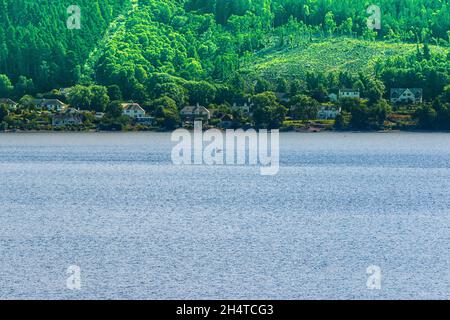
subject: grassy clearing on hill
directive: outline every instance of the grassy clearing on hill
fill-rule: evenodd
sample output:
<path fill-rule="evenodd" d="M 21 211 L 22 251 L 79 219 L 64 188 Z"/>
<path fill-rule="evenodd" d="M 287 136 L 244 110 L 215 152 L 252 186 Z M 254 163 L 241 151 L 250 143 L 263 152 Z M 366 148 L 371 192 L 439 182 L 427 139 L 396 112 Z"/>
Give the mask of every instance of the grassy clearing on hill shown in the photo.
<path fill-rule="evenodd" d="M 347 38 L 331 38 L 328 40 L 306 44 L 296 48 L 288 48 L 277 51 L 273 50 L 258 54 L 254 57 L 244 62 L 240 72 L 247 74 L 251 77 L 262 77 L 266 79 L 274 79 L 280 77 L 286 77 L 303 76 L 308 72 L 334 72 L 345 71 L 353 73 L 363 72 L 373 74 L 376 62 L 380 59 L 384 60 L 389 57 L 403 55 L 405 56 L 416 51 L 416 44 L 393 43 L 377 41 L 369 41 Z M 448 48 L 431 47 L 435 50 L 449 51 Z"/>

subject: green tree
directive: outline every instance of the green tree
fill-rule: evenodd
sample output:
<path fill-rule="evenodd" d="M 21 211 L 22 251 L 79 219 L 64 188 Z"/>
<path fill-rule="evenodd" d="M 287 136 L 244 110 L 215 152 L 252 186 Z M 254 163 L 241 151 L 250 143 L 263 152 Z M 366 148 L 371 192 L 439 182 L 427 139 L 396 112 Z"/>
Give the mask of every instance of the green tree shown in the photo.
<path fill-rule="evenodd" d="M 374 126 L 378 128 L 382 128 L 384 124 L 384 123 L 391 112 L 391 108 L 389 104 L 386 100 L 382 99 L 377 102 L 373 105 L 372 104 L 371 110 Z"/>
<path fill-rule="evenodd" d="M 366 97 L 369 99 L 369 104 L 374 104 L 382 99 L 383 96 L 385 91 L 385 87 L 382 81 L 375 79 L 370 79 L 365 87 L 367 88 L 364 92 Z"/>
<path fill-rule="evenodd" d="M 417 120 L 417 124 L 418 128 L 426 130 L 431 130 L 436 128 L 437 113 L 430 105 L 426 104 L 421 106 L 416 110 L 414 116 Z"/>
<path fill-rule="evenodd" d="M 214 99 L 216 94 L 216 90 L 214 86 L 209 83 L 205 81 L 198 82 L 194 81 L 188 81 L 185 86 L 188 91 L 189 95 L 189 99 L 192 104 L 198 103 L 203 104 L 207 104 L 211 103 Z"/>
<path fill-rule="evenodd" d="M 0 75 L 0 98 L 3 97 L 9 97 L 14 87 L 13 86 L 10 80 L 7 75 L 1 74 Z"/>
<path fill-rule="evenodd" d="M 334 20 L 334 16 L 333 12 L 330 11 L 326 13 L 325 18 L 324 28 L 327 33 L 329 36 L 333 35 L 337 27 L 336 23 Z"/>
<path fill-rule="evenodd" d="M 350 17 L 349 17 L 341 24 L 339 28 L 341 33 L 341 34 L 346 35 L 352 35 L 353 29 L 353 19 Z"/>
<path fill-rule="evenodd" d="M 76 85 L 69 90 L 68 94 L 68 98 L 67 98 L 70 105 L 75 108 L 82 109 L 89 109 L 92 101 L 93 96 L 91 91 L 89 87 L 87 87 L 80 85 Z"/>
<path fill-rule="evenodd" d="M 343 130 L 345 129 L 347 125 L 346 126 L 345 118 L 343 114 L 343 111 L 336 116 L 334 125 L 334 129 L 339 130 Z"/>
<path fill-rule="evenodd" d="M 450 84 L 448 85 L 444 88 L 443 93 L 441 97 L 442 101 L 445 102 L 450 103 Z"/>
<path fill-rule="evenodd" d="M 271 90 L 271 86 L 270 82 L 264 79 L 258 79 L 255 86 L 255 93 L 257 94 L 269 91 Z"/>
<path fill-rule="evenodd" d="M 0 122 L 4 121 L 4 120 L 9 114 L 9 112 L 7 106 L 2 104 L 1 106 L 0 104 Z"/>
<path fill-rule="evenodd" d="M 352 129 L 357 130 L 366 130 L 370 128 L 370 112 L 367 106 L 365 105 L 362 105 L 358 106 L 352 106 L 351 112 L 351 116 L 350 125 Z"/>
<path fill-rule="evenodd" d="M 178 110 L 176 103 L 174 100 L 167 96 L 163 96 L 159 98 L 152 101 L 148 101 L 143 104 L 143 107 L 147 113 L 154 114 L 160 108 L 161 108 L 173 111 L 173 112 L 177 112 Z"/>
<path fill-rule="evenodd" d="M 91 94 L 90 109 L 99 112 L 104 112 L 106 108 L 110 101 L 108 94 L 107 88 L 102 86 L 95 85 L 90 87 Z"/>
<path fill-rule="evenodd" d="M 14 96 L 18 98 L 23 96 L 26 94 L 34 94 L 35 90 L 34 84 L 32 79 L 28 79 L 28 78 L 24 76 L 20 76 L 15 86 L 14 87 Z"/>
<path fill-rule="evenodd" d="M 318 101 L 312 98 L 305 95 L 298 95 L 293 98 L 291 102 L 292 104 L 291 108 L 293 116 L 297 119 L 301 120 L 316 119 L 319 108 L 319 104 L 320 105 Z"/>
<path fill-rule="evenodd" d="M 30 95 L 25 95 L 19 100 L 19 104 L 23 107 L 27 109 L 30 109 L 34 107 L 34 98 Z"/>
<path fill-rule="evenodd" d="M 113 101 L 107 105 L 105 112 L 106 110 L 106 116 L 110 118 L 115 119 L 120 118 L 123 114 L 123 109 L 120 101 Z"/>
<path fill-rule="evenodd" d="M 283 106 L 278 103 L 276 96 L 273 92 L 266 92 L 255 95 L 252 100 L 254 104 L 253 109 L 253 117 L 255 124 L 257 128 L 265 128 L 274 129 L 279 128 L 282 124 L 284 120 L 287 113 L 287 109 Z"/>
<path fill-rule="evenodd" d="M 122 93 L 119 86 L 117 85 L 110 85 L 112 86 L 108 86 L 108 95 L 112 102 L 113 101 L 119 101 L 123 99 L 122 94 Z"/>

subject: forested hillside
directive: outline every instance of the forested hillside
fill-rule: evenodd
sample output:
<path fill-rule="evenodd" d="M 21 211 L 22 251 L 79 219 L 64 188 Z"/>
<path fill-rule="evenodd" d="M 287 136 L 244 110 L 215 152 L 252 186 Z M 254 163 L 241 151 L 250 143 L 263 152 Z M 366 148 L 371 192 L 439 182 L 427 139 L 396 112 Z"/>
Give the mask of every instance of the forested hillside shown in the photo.
<path fill-rule="evenodd" d="M 20 99 L 26 94 L 66 99 L 62 94 L 48 91 L 76 85 L 67 98 L 67 102 L 78 107 L 104 110 L 109 101 L 122 99 L 136 101 L 154 110 L 155 101 L 165 101 L 164 106 L 170 105 L 168 113 L 173 114 L 188 102 L 218 106 L 246 100 L 251 96 L 270 92 L 285 93 L 294 98 L 304 94 L 320 102 L 324 102 L 329 93 L 336 93 L 341 88 L 352 88 L 360 90 L 362 96 L 374 105 L 382 98 L 387 98 L 392 87 L 421 87 L 425 100 L 431 101 L 442 95 L 445 87 L 450 84 L 450 6 L 448 0 L 378 0 L 374 2 L 380 9 L 381 28 L 376 30 L 368 27 L 369 7 L 373 2 L 365 0 L 78 0 L 81 11 L 81 29 L 72 31 L 66 27 L 67 8 L 73 1 L 0 0 L 0 96 Z"/>
<path fill-rule="evenodd" d="M 47 90 L 59 86 L 73 85 L 78 79 L 81 65 L 95 46 L 110 22 L 127 7 L 129 0 L 77 0 L 76 3 L 81 9 L 82 28 L 78 30 L 69 30 L 66 23 L 68 18 L 67 9 L 75 1 L 67 0 L 0 0 L 0 74 L 6 74 L 15 84 L 21 75 L 32 80 L 37 90 Z M 30 80 L 27 85 L 31 86 Z"/>

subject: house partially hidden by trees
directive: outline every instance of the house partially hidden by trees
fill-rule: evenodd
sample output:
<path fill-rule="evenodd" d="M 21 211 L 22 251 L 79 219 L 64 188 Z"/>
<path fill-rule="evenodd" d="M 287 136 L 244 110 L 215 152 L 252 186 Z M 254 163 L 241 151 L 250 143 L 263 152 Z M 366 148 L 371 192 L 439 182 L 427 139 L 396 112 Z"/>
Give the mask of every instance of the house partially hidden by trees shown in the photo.
<path fill-rule="evenodd" d="M 80 125 L 83 123 L 83 119 L 81 114 L 77 113 L 72 113 L 69 112 L 61 114 L 55 115 L 52 118 L 52 125 L 56 127 L 72 125 Z"/>
<path fill-rule="evenodd" d="M 155 117 L 147 116 L 143 117 L 141 117 L 136 119 L 136 121 L 138 124 L 152 126 L 156 125 L 156 121 Z"/>
<path fill-rule="evenodd" d="M 317 114 L 317 119 L 326 120 L 331 119 L 335 119 L 341 112 L 341 108 L 339 107 L 328 105 L 321 105 Z"/>
<path fill-rule="evenodd" d="M 122 103 L 121 106 L 123 110 L 123 115 L 125 115 L 135 119 L 144 118 L 145 116 L 145 110 L 137 103 Z"/>
<path fill-rule="evenodd" d="M 208 109 L 203 106 L 199 106 L 198 102 L 196 106 L 187 106 L 183 108 L 180 112 L 180 117 L 183 124 L 187 122 L 192 124 L 194 121 L 199 120 L 206 122 L 210 120 L 211 118 L 211 113 Z"/>
<path fill-rule="evenodd" d="M 337 94 L 334 93 L 330 93 L 328 96 L 329 101 L 332 102 L 336 102 L 338 101 L 338 97 Z"/>
<path fill-rule="evenodd" d="M 252 105 L 249 101 L 249 103 L 240 104 L 234 103 L 231 107 L 231 111 L 239 113 L 243 115 L 248 115 L 251 113 L 251 109 Z"/>
<path fill-rule="evenodd" d="M 275 94 L 277 98 L 278 101 L 282 103 L 288 103 L 290 102 L 290 98 L 288 94 L 289 93 L 281 92 L 275 92 Z"/>
<path fill-rule="evenodd" d="M 356 99 L 360 99 L 360 92 L 359 90 L 349 89 L 342 89 L 340 90 L 339 91 L 339 99 L 350 98 Z"/>
<path fill-rule="evenodd" d="M 0 105 L 4 105 L 10 110 L 15 110 L 19 104 L 14 101 L 8 98 L 0 98 Z"/>
<path fill-rule="evenodd" d="M 69 106 L 57 99 L 35 99 L 34 102 L 35 107 L 48 110 L 48 111 L 61 112 L 62 112 L 68 108 L 68 107 Z"/>
<path fill-rule="evenodd" d="M 220 118 L 220 122 L 219 122 L 218 126 L 223 129 L 230 129 L 233 127 L 234 123 L 233 117 L 230 115 L 226 114 Z"/>
<path fill-rule="evenodd" d="M 402 103 L 406 104 L 409 103 L 417 104 L 423 102 L 423 90 L 420 88 L 392 88 L 391 90 L 390 99 L 391 103 L 395 104 Z"/>

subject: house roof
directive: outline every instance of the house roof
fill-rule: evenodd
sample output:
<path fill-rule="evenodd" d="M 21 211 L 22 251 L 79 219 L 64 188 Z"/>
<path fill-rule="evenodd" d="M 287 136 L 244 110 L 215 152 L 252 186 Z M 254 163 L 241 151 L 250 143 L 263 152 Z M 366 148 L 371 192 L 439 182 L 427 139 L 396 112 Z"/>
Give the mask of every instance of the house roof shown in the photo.
<path fill-rule="evenodd" d="M 233 121 L 233 119 L 231 115 L 225 114 L 226 115 L 222 116 L 220 120 L 222 121 L 226 121 L 230 122 L 228 121 Z"/>
<path fill-rule="evenodd" d="M 252 104 L 250 104 L 250 105 L 246 103 L 242 104 L 232 103 L 234 104 L 230 107 L 233 109 L 237 109 L 246 108 L 252 107 Z"/>
<path fill-rule="evenodd" d="M 34 102 L 35 104 L 44 105 L 58 105 L 65 106 L 66 104 L 57 99 L 35 99 Z"/>
<path fill-rule="evenodd" d="M 124 110 L 136 111 L 140 111 L 145 112 L 145 110 L 137 103 L 122 103 L 121 105 Z"/>
<path fill-rule="evenodd" d="M 73 120 L 82 121 L 82 119 L 80 115 L 76 114 L 64 113 L 65 114 L 61 114 L 55 115 L 54 114 L 53 119 L 69 120 Z"/>
<path fill-rule="evenodd" d="M 355 92 L 359 93 L 361 91 L 358 89 L 340 89 L 339 92 Z"/>
<path fill-rule="evenodd" d="M 0 98 L 0 104 L 6 104 L 11 105 L 11 104 L 15 105 L 19 104 L 17 103 L 12 100 L 8 98 Z"/>
<path fill-rule="evenodd" d="M 338 111 L 342 108 L 332 105 L 321 105 L 319 109 L 321 111 Z"/>
<path fill-rule="evenodd" d="M 288 101 L 289 99 L 289 97 L 287 93 L 281 92 L 275 92 L 275 94 L 278 100 L 283 100 Z"/>
<path fill-rule="evenodd" d="M 393 99 L 398 98 L 402 95 L 407 91 L 409 90 L 415 97 L 419 97 L 422 96 L 423 92 L 423 89 L 421 88 L 392 88 L 391 91 L 391 98 Z"/>
<path fill-rule="evenodd" d="M 198 105 L 196 106 L 188 106 L 184 107 L 181 111 L 181 113 L 186 114 L 193 114 L 206 113 L 210 113 L 210 111 L 206 108 L 203 106 Z"/>

